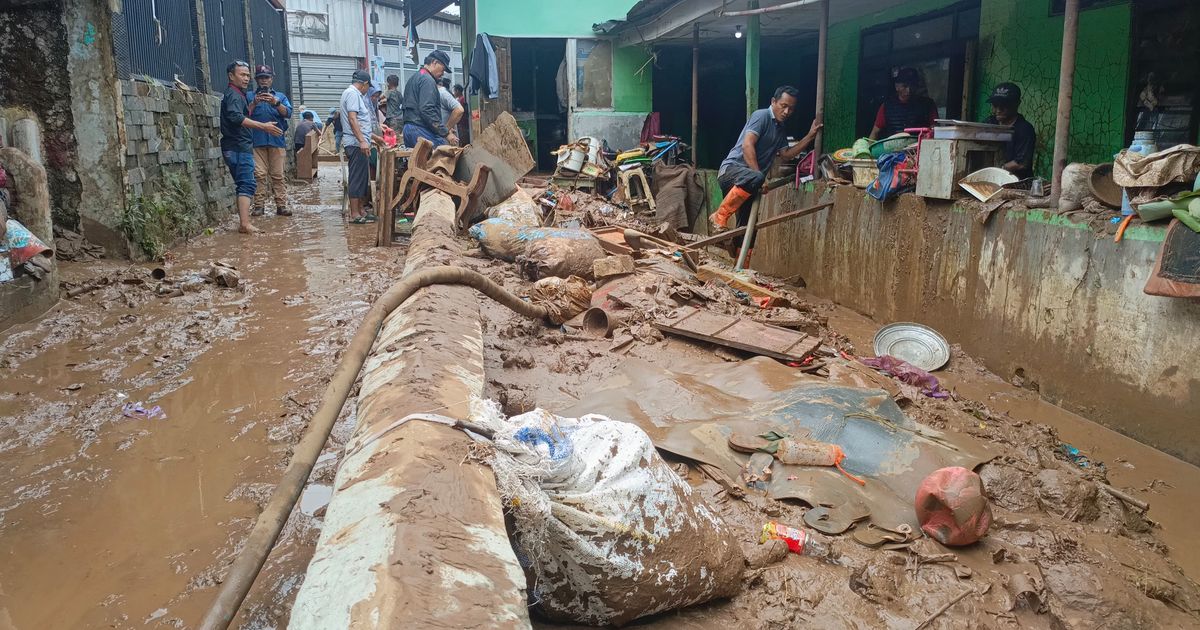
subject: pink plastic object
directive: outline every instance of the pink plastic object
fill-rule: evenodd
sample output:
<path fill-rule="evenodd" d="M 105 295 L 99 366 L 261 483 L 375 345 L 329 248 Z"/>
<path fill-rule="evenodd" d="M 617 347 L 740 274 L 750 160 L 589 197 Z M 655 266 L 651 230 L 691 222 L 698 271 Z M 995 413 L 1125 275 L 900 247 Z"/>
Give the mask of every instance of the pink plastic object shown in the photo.
<path fill-rule="evenodd" d="M 972 544 L 985 536 L 992 522 L 992 513 L 985 494 L 981 478 L 975 473 L 963 467 L 947 467 L 935 471 L 925 478 L 918 489 L 915 502 L 916 514 L 922 530 L 943 545 L 960 546 Z"/>

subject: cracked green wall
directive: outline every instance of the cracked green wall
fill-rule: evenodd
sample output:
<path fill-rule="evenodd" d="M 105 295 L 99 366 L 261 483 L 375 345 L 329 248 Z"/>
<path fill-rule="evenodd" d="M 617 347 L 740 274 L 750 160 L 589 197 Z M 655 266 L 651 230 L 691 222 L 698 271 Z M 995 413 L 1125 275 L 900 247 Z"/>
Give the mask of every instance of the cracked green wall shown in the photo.
<path fill-rule="evenodd" d="M 1036 128 L 1038 139 L 1035 170 L 1047 178 L 1051 170 L 1063 18 L 1047 16 L 1047 0 L 982 0 L 973 119 L 982 120 L 989 112 L 985 99 L 994 83 L 1010 80 L 1020 84 L 1025 96 L 1022 112 Z M 1125 145 L 1126 98 L 1128 93 L 1130 46 L 1130 7 L 1128 2 L 1081 12 L 1072 113 L 1070 161 L 1109 162 L 1113 154 Z M 827 148 L 850 146 L 855 138 L 860 41 L 862 29 L 937 10 L 953 4 L 952 0 L 919 0 L 860 18 L 830 25 L 826 114 Z"/>
<path fill-rule="evenodd" d="M 982 4 L 979 47 L 979 69 L 976 100 L 981 116 L 989 111 L 985 101 L 992 85 L 1004 81 L 1013 81 L 1022 88 L 1024 95 L 1021 111 L 1037 130 L 1038 138 L 1035 171 L 1046 178 L 1051 172 L 1063 21 L 1062 17 L 1046 17 L 1046 0 L 985 0 Z M 1094 163 L 1111 161 L 1113 155 L 1125 145 L 1126 105 L 1129 78 L 1131 26 L 1129 4 L 1121 4 L 1081 12 L 1077 47 L 1069 153 L 1069 161 Z"/>

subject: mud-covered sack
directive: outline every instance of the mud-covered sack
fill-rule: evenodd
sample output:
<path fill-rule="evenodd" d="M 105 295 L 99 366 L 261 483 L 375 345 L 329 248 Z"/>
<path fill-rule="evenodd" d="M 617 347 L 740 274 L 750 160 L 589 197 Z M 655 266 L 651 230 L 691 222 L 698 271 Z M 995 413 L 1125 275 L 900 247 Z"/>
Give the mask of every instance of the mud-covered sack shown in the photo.
<path fill-rule="evenodd" d="M 530 244 L 550 239 L 593 243 L 603 256 L 603 251 L 597 238 L 586 230 L 521 225 L 508 218 L 492 218 L 473 225 L 468 231 L 468 235 L 478 242 L 483 252 L 490 256 L 511 262 L 526 252 L 527 248 Z M 588 274 L 575 274 L 590 278 L 591 261 L 588 260 Z"/>
<path fill-rule="evenodd" d="M 640 617 L 734 595 L 740 589 L 744 560 L 740 545 L 719 515 L 661 459 L 647 434 L 633 424 L 592 415 L 577 419 L 557 417 L 541 409 L 505 420 L 494 402 L 476 402 L 471 419 L 496 431 L 493 467 L 504 503 L 511 517 L 514 545 L 530 584 L 529 600 L 550 620 L 593 625 L 622 625 Z"/>
<path fill-rule="evenodd" d="M 507 199 L 487 209 L 486 214 L 487 218 L 495 218 L 508 220 L 512 225 L 533 227 L 540 226 L 542 221 L 542 213 L 531 196 L 518 186 L 516 191 Z"/>
<path fill-rule="evenodd" d="M 545 306 L 549 309 L 549 319 L 556 324 L 560 324 L 575 317 L 589 308 L 592 292 L 587 281 L 577 276 L 571 276 L 567 278 L 552 277 L 544 278 L 534 283 L 529 291 L 529 298 L 532 303 Z"/>
<path fill-rule="evenodd" d="M 590 280 L 594 278 L 594 261 L 607 255 L 597 238 L 586 230 L 558 230 L 569 234 L 558 234 L 528 241 L 524 254 L 517 257 L 516 261 L 525 276 L 534 280 L 549 277 L 562 277 L 578 276 Z"/>

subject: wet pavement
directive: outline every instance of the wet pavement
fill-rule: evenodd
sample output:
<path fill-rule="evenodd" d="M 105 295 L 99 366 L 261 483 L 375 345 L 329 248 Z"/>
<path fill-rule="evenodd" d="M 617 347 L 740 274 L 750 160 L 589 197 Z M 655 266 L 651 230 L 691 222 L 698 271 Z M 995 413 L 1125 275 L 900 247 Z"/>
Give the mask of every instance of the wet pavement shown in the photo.
<path fill-rule="evenodd" d="M 216 259 L 234 264 L 243 274 L 241 289 L 206 287 L 171 299 L 156 296 L 147 271 L 155 266 L 103 262 L 63 266 L 66 282 L 109 274 L 118 282 L 60 304 L 43 318 L 0 334 L 0 628 L 194 627 L 216 593 L 216 581 L 271 491 L 309 414 L 316 406 L 340 348 L 371 301 L 401 271 L 402 251 L 373 248 L 374 226 L 346 226 L 340 216 L 340 187 L 335 168 L 327 166 L 317 184 L 293 184 L 295 218 L 259 218 L 264 234 L 249 238 L 233 233 L 231 219 L 213 234 L 174 250 L 164 267 L 170 278 L 203 271 Z M 248 627 L 282 626 L 318 532 L 316 519 L 330 494 L 328 483 L 309 488 L 242 612 Z M 331 478 L 336 456 L 331 450 L 313 476 Z M 122 410 L 131 403 L 162 410 L 154 415 Z M 344 437 L 350 420 L 346 411 L 338 432 Z"/>

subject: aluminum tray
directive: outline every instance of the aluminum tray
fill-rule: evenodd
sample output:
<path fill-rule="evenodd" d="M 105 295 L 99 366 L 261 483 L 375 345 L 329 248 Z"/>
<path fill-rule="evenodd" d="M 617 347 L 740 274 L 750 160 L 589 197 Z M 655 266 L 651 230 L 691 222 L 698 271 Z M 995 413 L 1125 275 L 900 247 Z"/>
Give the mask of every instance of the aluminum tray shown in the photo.
<path fill-rule="evenodd" d="M 950 347 L 945 338 L 932 328 L 912 322 L 897 322 L 881 328 L 874 337 L 873 345 L 876 356 L 890 355 L 903 360 L 926 371 L 932 372 L 941 368 L 948 362 L 950 355 Z"/>

